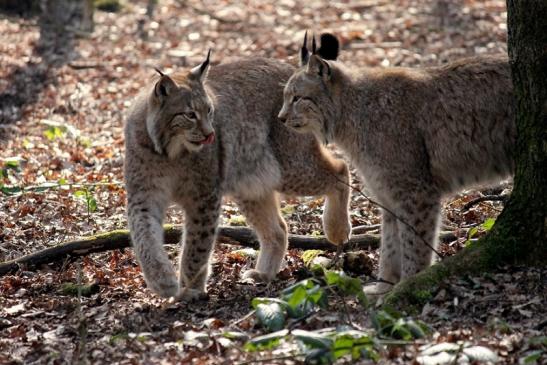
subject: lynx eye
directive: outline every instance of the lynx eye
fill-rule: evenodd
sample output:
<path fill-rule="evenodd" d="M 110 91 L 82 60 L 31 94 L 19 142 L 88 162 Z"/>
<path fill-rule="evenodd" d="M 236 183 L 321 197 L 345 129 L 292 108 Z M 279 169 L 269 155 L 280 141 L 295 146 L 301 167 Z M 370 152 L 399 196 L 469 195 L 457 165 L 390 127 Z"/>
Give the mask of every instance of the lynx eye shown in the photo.
<path fill-rule="evenodd" d="M 192 111 L 184 113 L 184 116 L 187 118 L 192 120 L 197 119 L 197 116 L 195 112 Z"/>
<path fill-rule="evenodd" d="M 208 112 L 207 110 L 208 115 L 211 115 L 213 111 L 214 110 L 210 107 L 208 107 Z"/>
<path fill-rule="evenodd" d="M 301 99 L 301 96 L 294 96 L 292 102 L 293 103 L 295 103 Z"/>

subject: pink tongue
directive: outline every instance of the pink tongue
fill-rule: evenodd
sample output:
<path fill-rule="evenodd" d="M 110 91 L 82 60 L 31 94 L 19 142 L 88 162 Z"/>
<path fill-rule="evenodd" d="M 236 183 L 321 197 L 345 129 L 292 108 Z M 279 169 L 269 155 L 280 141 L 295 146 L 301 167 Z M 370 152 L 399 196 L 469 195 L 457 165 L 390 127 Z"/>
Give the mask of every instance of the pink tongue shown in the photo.
<path fill-rule="evenodd" d="M 212 133 L 205 138 L 207 139 L 205 139 L 200 143 L 205 144 L 212 144 L 214 142 L 215 138 L 215 134 L 213 133 Z"/>

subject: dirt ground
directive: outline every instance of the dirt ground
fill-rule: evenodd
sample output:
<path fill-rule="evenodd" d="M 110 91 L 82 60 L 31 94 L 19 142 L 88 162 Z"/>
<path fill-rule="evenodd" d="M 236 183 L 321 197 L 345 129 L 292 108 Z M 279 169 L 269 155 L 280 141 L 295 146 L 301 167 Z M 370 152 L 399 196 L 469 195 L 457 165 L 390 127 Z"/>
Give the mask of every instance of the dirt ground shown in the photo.
<path fill-rule="evenodd" d="M 0 14 L 0 258 L 1 262 L 79 237 L 127 227 L 122 176 L 124 114 L 138 90 L 154 75 L 153 66 L 167 71 L 200 64 L 209 47 L 213 48 L 213 64 L 244 56 L 263 56 L 285 60 L 296 56 L 305 30 L 335 32 L 342 44 L 340 60 L 352 66 L 433 66 L 470 55 L 506 53 L 506 10 L 504 1 L 455 0 L 335 1 L 296 2 L 292 0 L 228 2 L 160 0 L 151 18 L 146 16 L 146 1 L 124 2 L 119 13 L 95 12 L 95 31 L 72 42 L 53 44 L 41 43 L 38 18 Z M 253 265 L 253 258 L 234 245 L 220 244 L 215 250 L 207 300 L 187 304 L 166 302 L 147 290 L 131 249 L 91 255 L 76 262 L 60 262 L 34 270 L 24 270 L 0 278 L 0 364 L 45 364 L 84 363 L 163 364 L 304 363 L 301 347 L 289 341 L 274 350 L 251 352 L 242 347 L 248 339 L 266 333 L 249 312 L 254 297 L 276 297 L 285 288 L 309 275 L 299 250 L 290 250 L 279 278 L 269 285 L 250 285 L 239 280 L 239 273 Z M 380 363 L 427 363 L 423 352 L 433 344 L 450 343 L 461 347 L 477 346 L 493 350 L 501 364 L 547 363 L 547 301 L 545 268 L 501 267 L 497 273 L 451 280 L 434 289 L 430 302 L 415 316 L 431 328 L 423 338 L 379 346 Z M 480 196 L 510 193 L 511 183 L 507 181 L 488 189 L 464 191 L 443 201 L 442 229 L 453 231 L 457 239 L 440 246 L 442 256 L 454 254 L 465 246 L 471 228 L 478 227 L 473 239 L 484 233 L 484 222 L 499 215 L 504 203 L 486 201 L 464 210 L 464 204 Z M 372 331 L 370 313 L 353 300 L 330 295 L 327 308 L 293 324 L 293 328 L 313 330 L 345 324 L 366 332 Z M 310 198 L 287 198 L 281 205 L 291 233 L 321 234 L 322 199 Z M 353 226 L 372 226 L 379 223 L 379 209 L 354 190 L 351 203 Z M 224 225 L 245 225 L 236 206 L 225 200 L 222 219 Z M 90 284 L 86 296 L 75 296 L 66 283 Z M 182 213 L 172 206 L 165 223 L 183 224 Z M 378 259 L 376 249 L 363 252 L 375 266 Z M 337 363 L 373 363 L 373 359 L 355 361 L 343 356 Z M 235 331 L 242 336 L 228 339 L 225 331 Z M 366 281 L 370 278 L 358 271 L 351 274 Z M 447 363 L 466 363 L 463 355 Z M 353 174 L 353 186 L 361 188 L 358 176 Z M 169 246 L 170 255 L 176 257 L 176 247 Z"/>

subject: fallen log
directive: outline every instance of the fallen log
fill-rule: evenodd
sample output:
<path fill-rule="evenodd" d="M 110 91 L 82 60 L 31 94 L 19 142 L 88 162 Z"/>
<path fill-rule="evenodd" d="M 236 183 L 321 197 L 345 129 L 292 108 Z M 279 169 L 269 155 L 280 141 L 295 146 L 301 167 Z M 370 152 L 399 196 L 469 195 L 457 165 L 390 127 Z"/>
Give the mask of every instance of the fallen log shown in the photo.
<path fill-rule="evenodd" d="M 68 242 L 33 253 L 24 256 L 16 259 L 0 263 L 0 276 L 15 272 L 22 267 L 30 269 L 43 265 L 67 259 L 71 260 L 89 254 L 131 247 L 129 230 L 116 230 Z M 224 226 L 219 228 L 217 242 L 239 245 L 258 249 L 259 243 L 252 229 L 247 227 L 230 227 Z M 323 236 L 315 237 L 289 234 L 289 248 L 298 249 L 316 249 L 328 251 L 336 251 L 337 247 L 331 243 Z M 344 251 L 370 249 L 379 247 L 380 235 L 362 234 L 354 235 L 344 248 Z M 180 226 L 164 226 L 164 244 L 177 244 L 181 238 L 182 230 Z M 443 232 L 440 236 L 441 241 L 446 242 L 454 241 L 456 237 L 453 232 Z"/>

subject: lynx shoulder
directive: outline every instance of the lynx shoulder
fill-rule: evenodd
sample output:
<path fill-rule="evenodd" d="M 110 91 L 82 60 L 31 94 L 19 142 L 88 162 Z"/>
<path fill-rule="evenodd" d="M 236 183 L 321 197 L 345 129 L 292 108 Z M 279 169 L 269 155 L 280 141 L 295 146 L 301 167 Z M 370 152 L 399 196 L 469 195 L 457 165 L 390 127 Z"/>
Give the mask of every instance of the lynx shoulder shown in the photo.
<path fill-rule="evenodd" d="M 293 195 L 326 195 L 323 221 L 326 234 L 330 241 L 339 244 L 347 240 L 350 234 L 348 211 L 349 193 L 347 185 L 349 178 L 348 169 L 344 162 L 335 159 L 312 137 L 303 138 L 280 123 L 276 117 L 282 103 L 282 82 L 286 82 L 294 68 L 279 61 L 254 58 L 209 67 L 208 59 L 196 68 L 168 75 L 160 74 L 136 99 L 128 114 L 125 131 L 125 178 L 128 200 L 127 206 L 129 226 L 133 245 L 147 284 L 155 292 L 164 297 L 194 298 L 204 293 L 217 228 L 222 196 L 229 196 L 236 202 L 259 237 L 261 247 L 255 268 L 245 273 L 245 277 L 255 280 L 272 280 L 279 270 L 287 247 L 287 227 L 279 211 L 278 193 Z M 177 275 L 163 247 L 163 221 L 166 208 L 174 202 L 186 213 Z"/>
<path fill-rule="evenodd" d="M 394 283 L 425 268 L 431 263 L 437 235 L 441 196 L 474 184 L 482 184 L 511 175 L 514 165 L 512 153 L 515 142 L 514 106 L 509 66 L 506 56 L 487 56 L 465 59 L 439 67 L 418 69 L 404 68 L 373 68 L 349 69 L 339 62 L 323 59 L 322 54 L 338 52 L 338 44 L 328 35 L 327 49 L 322 45 L 310 55 L 304 43 L 301 53 L 301 67 L 293 73 L 284 90 L 284 105 L 278 117 L 296 131 L 315 134 L 321 141 L 332 141 L 347 153 L 359 170 L 368 188 L 383 207 L 382 239 L 379 278 Z M 385 292 L 390 286 L 381 283 L 369 292 Z"/>

